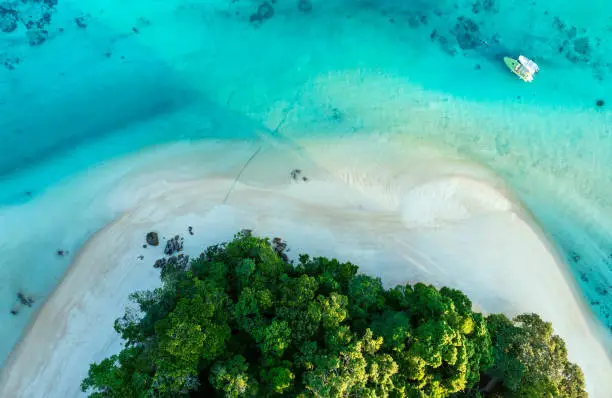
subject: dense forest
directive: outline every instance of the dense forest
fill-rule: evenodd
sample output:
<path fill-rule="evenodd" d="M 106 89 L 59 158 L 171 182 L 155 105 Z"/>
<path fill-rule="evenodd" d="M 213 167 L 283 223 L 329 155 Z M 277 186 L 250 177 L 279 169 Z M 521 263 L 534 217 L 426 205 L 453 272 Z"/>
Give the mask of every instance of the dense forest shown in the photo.
<path fill-rule="evenodd" d="M 586 397 L 583 374 L 578 366 L 568 361 L 564 341 L 553 332 L 552 326 L 535 314 L 523 314 L 511 320 L 502 314 L 483 315 L 472 310 L 472 303 L 462 292 L 445 287 L 440 289 L 421 283 L 385 289 L 380 279 L 360 274 L 356 264 L 302 254 L 294 263 L 288 260 L 283 242 L 256 237 L 243 230 L 230 242 L 207 248 L 196 260 L 177 255 L 157 263 L 161 270 L 161 288 L 135 293 L 130 297 L 140 309 L 126 312 L 114 325 L 126 343 L 121 352 L 92 365 L 80 388 L 91 397 L 480 397 Z"/>

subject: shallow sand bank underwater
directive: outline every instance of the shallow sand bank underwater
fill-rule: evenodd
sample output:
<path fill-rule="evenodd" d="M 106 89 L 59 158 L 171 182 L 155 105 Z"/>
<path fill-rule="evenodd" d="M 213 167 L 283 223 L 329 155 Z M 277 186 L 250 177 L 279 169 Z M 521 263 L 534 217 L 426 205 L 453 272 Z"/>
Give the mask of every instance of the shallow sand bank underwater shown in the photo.
<path fill-rule="evenodd" d="M 536 312 L 549 321 L 566 341 L 570 358 L 584 369 L 590 395 L 604 398 L 612 390 L 610 350 L 611 344 L 578 292 L 565 264 L 561 263 L 542 233 L 496 177 L 485 169 L 430 148 L 415 146 L 408 150 L 394 142 L 372 136 L 324 142 L 301 142 L 299 151 L 267 142 L 203 142 L 162 147 L 110 163 L 48 192 L 45 196 L 76 195 L 74 187 L 96 193 L 105 183 L 104 176 L 117 174 L 117 169 L 130 170 L 95 199 L 104 207 L 123 210 L 118 218 L 94 235 L 80 251 L 64 279 L 42 308 L 37 317 L 10 358 L 0 377 L 0 397 L 79 397 L 79 384 L 90 364 L 120 350 L 120 340 L 112 328 L 113 320 L 122 314 L 130 292 L 159 285 L 158 273 L 151 265 L 162 254 L 163 246 L 143 248 L 145 234 L 152 229 L 168 239 L 178 233 L 185 237 L 185 254 L 197 255 L 205 246 L 227 240 L 241 228 L 249 228 L 259 235 L 287 239 L 292 257 L 302 252 L 354 261 L 365 273 L 380 276 L 386 285 L 420 281 L 462 289 L 473 301 L 476 308 L 486 312 L 502 312 L 512 315 L 522 312 Z M 309 181 L 291 181 L 291 169 L 300 169 Z M 188 225 L 193 227 L 194 236 L 187 234 Z"/>

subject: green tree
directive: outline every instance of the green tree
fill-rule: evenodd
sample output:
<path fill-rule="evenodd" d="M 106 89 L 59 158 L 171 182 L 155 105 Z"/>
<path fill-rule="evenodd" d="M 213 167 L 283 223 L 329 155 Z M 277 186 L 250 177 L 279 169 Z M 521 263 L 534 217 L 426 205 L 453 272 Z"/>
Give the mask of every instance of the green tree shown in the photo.
<path fill-rule="evenodd" d="M 142 357 L 143 349 L 134 347 L 124 349 L 118 354 L 105 359 L 98 364 L 92 364 L 90 368 L 88 376 L 81 384 L 81 390 L 86 391 L 89 389 L 94 389 L 95 393 L 89 394 L 92 398 L 115 397 L 134 397 L 143 398 L 147 396 L 152 384 L 152 379 L 149 375 L 152 369 L 149 363 Z"/>
<path fill-rule="evenodd" d="M 523 314 L 516 317 L 511 322 L 505 315 L 493 314 L 487 317 L 489 332 L 493 336 L 494 358 L 494 365 L 488 372 L 492 379 L 488 389 L 492 389 L 497 382 L 502 382 L 504 389 L 510 393 L 520 396 L 559 397 L 586 397 L 583 374 L 578 366 L 568 361 L 565 344 L 559 336 L 553 334 L 553 328 L 549 322 L 545 322 L 536 314 Z"/>
<path fill-rule="evenodd" d="M 210 383 L 215 390 L 225 397 L 231 398 L 240 397 L 252 397 L 256 396 L 258 389 L 258 383 L 247 373 L 248 369 L 248 365 L 244 357 L 237 355 L 223 361 L 216 362 L 211 368 L 209 378 Z"/>
<path fill-rule="evenodd" d="M 479 314 L 472 313 L 470 300 L 459 292 L 448 289 L 438 291 L 434 287 L 416 283 L 414 287 L 406 286 L 402 288 L 398 287 L 388 292 L 389 302 L 398 310 L 389 310 L 374 320 L 372 327 L 385 341 L 384 345 L 398 362 L 401 373 L 409 383 L 405 387 L 406 391 L 421 392 L 433 397 L 444 397 L 473 386 L 478 382 L 480 373 L 490 367 L 492 360 L 492 349 L 484 318 Z"/>

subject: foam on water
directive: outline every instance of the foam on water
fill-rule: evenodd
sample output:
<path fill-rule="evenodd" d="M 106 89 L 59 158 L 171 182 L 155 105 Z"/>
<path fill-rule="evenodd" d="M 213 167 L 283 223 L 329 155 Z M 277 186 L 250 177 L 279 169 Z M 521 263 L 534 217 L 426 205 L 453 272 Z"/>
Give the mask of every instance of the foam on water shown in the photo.
<path fill-rule="evenodd" d="M 593 310 L 605 325 L 612 325 L 612 173 L 609 169 L 612 159 L 611 74 L 612 58 L 603 43 L 612 41 L 609 1 L 592 1 L 587 8 L 577 2 L 540 1 L 535 5 L 521 1 L 501 1 L 496 9 L 474 11 L 475 1 L 410 2 L 313 1 L 310 13 L 299 12 L 294 2 L 276 1 L 274 17 L 259 24 L 248 21 L 260 3 L 215 1 L 60 1 L 48 27 L 49 39 L 38 46 L 28 46 L 25 27 L 0 37 L 2 63 L 15 67 L 0 70 L 0 176 L 0 247 L 4 256 L 0 271 L 0 321 L 3 325 L 0 347 L 0 360 L 6 357 L 32 313 L 24 310 L 18 318 L 8 314 L 19 288 L 41 299 L 48 295 L 64 273 L 74 253 L 92 233 L 120 214 L 130 203 L 107 206 L 106 192 L 135 166 L 127 161 L 111 175 L 96 173 L 95 166 L 158 144 L 206 138 L 273 140 L 298 149 L 304 138 L 378 133 L 380 139 L 403 137 L 405 146 L 434 145 L 454 155 L 477 161 L 503 177 L 563 252 Z M 523 84 L 503 66 L 499 55 L 518 56 L 519 52 L 534 59 L 541 68 L 533 84 Z M 463 191 L 446 218 L 461 217 L 462 212 L 507 205 L 503 200 L 475 198 Z M 480 30 L 463 39 L 485 40 L 488 44 L 462 50 L 457 44 L 457 17 L 472 18 Z M 49 189 L 85 171 L 78 192 Z M 427 198 L 429 192 L 452 189 L 444 180 L 412 193 Z M 440 221 L 406 213 L 410 220 L 432 225 Z M 73 20 L 82 16 L 87 28 L 78 27 Z M 55 256 L 57 249 L 70 250 L 69 256 Z M 603 108 L 594 106 L 597 99 L 607 101 Z M 189 176 L 189 163 L 181 165 L 183 172 Z M 429 206 L 449 206 L 441 202 Z"/>

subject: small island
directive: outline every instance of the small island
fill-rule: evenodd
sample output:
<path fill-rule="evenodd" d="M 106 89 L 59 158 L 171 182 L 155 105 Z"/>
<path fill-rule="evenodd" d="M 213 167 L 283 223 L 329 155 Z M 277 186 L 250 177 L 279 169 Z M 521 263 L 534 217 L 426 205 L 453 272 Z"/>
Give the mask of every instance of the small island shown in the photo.
<path fill-rule="evenodd" d="M 121 352 L 92 365 L 80 388 L 92 397 L 270 397 L 503 397 L 507 396 L 586 397 L 583 373 L 578 366 L 568 361 L 565 342 L 553 332 L 552 325 L 535 314 L 522 314 L 511 320 L 501 314 L 484 315 L 473 310 L 471 300 L 459 290 L 416 283 L 385 289 L 380 279 L 359 273 L 358 266 L 351 263 L 303 254 L 293 263 L 283 254 L 288 246 L 277 237 L 273 240 L 257 237 L 245 229 L 227 243 L 210 246 L 197 258 L 186 261 L 167 261 L 160 265 L 161 288 L 131 294 L 140 311 L 128 311 L 114 323 L 125 343 Z"/>

